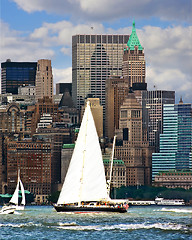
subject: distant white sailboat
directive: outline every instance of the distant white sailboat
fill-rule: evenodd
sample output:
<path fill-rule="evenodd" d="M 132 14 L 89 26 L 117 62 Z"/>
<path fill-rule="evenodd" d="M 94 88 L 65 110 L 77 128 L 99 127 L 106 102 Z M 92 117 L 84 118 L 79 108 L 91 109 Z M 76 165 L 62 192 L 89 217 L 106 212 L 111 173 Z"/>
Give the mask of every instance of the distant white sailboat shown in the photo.
<path fill-rule="evenodd" d="M 109 194 L 109 190 L 106 183 L 104 167 L 103 163 L 102 154 L 96 129 L 89 102 L 88 102 L 85 110 L 75 147 L 69 167 L 57 204 L 53 204 L 57 212 L 70 212 L 74 211 L 79 212 L 88 212 L 93 211 L 100 212 L 98 211 L 107 212 L 127 212 L 127 205 L 125 201 L 114 200 L 110 199 Z"/>
<path fill-rule="evenodd" d="M 2 207 L 2 209 L 0 211 L 1 215 L 2 213 L 5 214 L 13 214 L 15 210 L 24 210 L 26 202 L 25 197 L 24 187 L 22 182 L 20 178 L 20 171 L 18 171 L 18 176 L 17 185 L 13 195 L 8 204 Z M 19 203 L 19 188 L 20 186 L 22 196 L 22 200 L 20 206 Z"/>

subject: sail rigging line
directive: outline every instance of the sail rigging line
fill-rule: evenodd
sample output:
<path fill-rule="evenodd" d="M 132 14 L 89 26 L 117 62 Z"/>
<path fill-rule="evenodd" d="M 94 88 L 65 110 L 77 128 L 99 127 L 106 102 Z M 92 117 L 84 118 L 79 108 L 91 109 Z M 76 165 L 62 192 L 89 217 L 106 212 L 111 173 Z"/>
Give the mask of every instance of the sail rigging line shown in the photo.
<path fill-rule="evenodd" d="M 87 113 L 86 118 L 86 126 L 85 131 L 86 133 L 84 137 L 84 144 L 83 159 L 82 170 L 82 174 L 80 180 L 81 185 L 80 183 L 79 199 L 79 204 L 78 202 L 79 206 L 81 203 L 82 188 L 83 186 L 83 175 L 85 163 L 86 148 L 85 145 L 86 147 L 87 134 L 88 118 L 88 113 L 89 113 L 86 108 L 86 115 Z M 87 108 L 89 106 L 90 108 L 90 103 L 88 100 L 87 104 Z"/>

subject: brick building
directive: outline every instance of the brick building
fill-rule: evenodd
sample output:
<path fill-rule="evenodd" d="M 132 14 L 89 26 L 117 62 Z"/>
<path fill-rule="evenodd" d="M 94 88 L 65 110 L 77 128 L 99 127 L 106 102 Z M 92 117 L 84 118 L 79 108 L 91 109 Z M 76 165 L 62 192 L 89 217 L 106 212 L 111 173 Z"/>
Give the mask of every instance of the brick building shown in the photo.
<path fill-rule="evenodd" d="M 29 141 L 9 141 L 7 147 L 7 189 L 8 193 L 13 193 L 15 189 L 17 182 L 17 173 L 19 168 L 22 181 L 24 185 L 24 188 L 34 194 L 35 194 L 35 202 L 45 202 L 48 195 L 51 194 L 51 157 L 52 151 L 51 153 L 52 146 L 50 142 L 36 141 L 38 142 L 27 140 Z"/>

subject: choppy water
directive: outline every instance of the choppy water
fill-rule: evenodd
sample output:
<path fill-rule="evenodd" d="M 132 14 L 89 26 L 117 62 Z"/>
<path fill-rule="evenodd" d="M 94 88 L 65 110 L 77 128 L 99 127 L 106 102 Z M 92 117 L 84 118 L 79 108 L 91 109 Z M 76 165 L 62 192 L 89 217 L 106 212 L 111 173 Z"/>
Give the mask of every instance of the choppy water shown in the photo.
<path fill-rule="evenodd" d="M 35 240 L 39 239 L 48 240 L 66 240 L 64 239 L 79 240 L 86 239 L 103 240 L 114 239 L 122 240 L 126 239 L 137 240 L 141 239 L 154 240 L 171 240 L 192 239 L 192 207 L 130 207 L 127 213 L 123 214 L 115 213 L 81 213 L 83 214 L 57 213 L 52 207 L 42 206 L 26 207 L 25 211 L 11 215 L 0 215 L 0 240 Z"/>

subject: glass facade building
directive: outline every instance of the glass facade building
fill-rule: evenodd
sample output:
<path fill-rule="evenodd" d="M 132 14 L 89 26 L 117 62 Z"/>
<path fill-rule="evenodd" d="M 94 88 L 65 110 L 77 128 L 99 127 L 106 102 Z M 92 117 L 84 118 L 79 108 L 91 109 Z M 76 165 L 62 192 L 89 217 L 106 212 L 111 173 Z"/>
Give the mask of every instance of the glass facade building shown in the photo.
<path fill-rule="evenodd" d="M 192 160 L 191 156 L 192 156 L 191 150 L 192 144 L 192 113 L 191 104 L 167 104 L 163 106 L 163 134 L 160 135 L 160 153 L 153 153 L 152 158 L 152 179 L 154 179 L 155 175 L 162 171 L 176 170 L 192 170 Z"/>
<path fill-rule="evenodd" d="M 72 96 L 76 107 L 80 110 L 84 103 L 86 97 L 91 95 L 93 97 L 100 99 L 100 103 L 104 108 L 104 114 L 105 112 L 105 86 L 106 80 L 109 76 L 113 76 L 122 75 L 122 64 L 124 49 L 129 39 L 129 35 L 76 35 L 72 37 Z"/>
<path fill-rule="evenodd" d="M 3 94 L 7 93 L 18 94 L 18 87 L 23 86 L 23 84 L 27 85 L 31 85 L 35 86 L 35 82 L 36 74 L 37 63 L 35 62 L 12 62 L 9 60 L 5 61 L 7 62 L 1 63 L 1 93 Z"/>
<path fill-rule="evenodd" d="M 163 105 L 166 104 L 175 104 L 175 91 L 155 90 L 151 91 L 142 91 L 142 97 L 143 111 L 144 117 L 143 119 L 148 130 L 148 135 L 149 145 L 155 147 L 155 152 L 159 152 L 159 137 L 161 133 L 162 135 L 163 129 Z"/>

